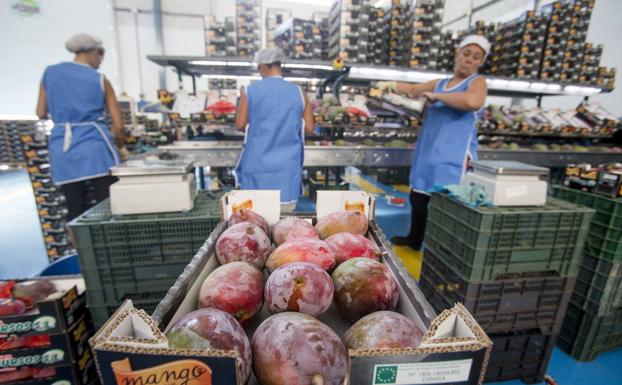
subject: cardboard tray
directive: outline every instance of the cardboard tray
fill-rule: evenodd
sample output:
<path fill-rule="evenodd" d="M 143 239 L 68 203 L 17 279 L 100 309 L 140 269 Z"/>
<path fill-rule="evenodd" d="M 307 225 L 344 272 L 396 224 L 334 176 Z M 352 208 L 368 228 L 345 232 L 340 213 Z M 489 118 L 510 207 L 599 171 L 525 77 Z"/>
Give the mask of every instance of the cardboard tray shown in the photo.
<path fill-rule="evenodd" d="M 373 198 L 359 192 L 331 192 L 332 196 L 321 191 L 318 200 L 318 213 L 324 214 L 337 210 L 347 202 L 352 203 L 354 196 L 346 193 L 359 193 L 355 199 L 367 199 L 363 211 L 371 218 L 369 235 L 378 245 L 383 253 L 382 262 L 387 265 L 398 283 L 400 294 L 397 311 L 407 316 L 427 332 L 420 347 L 416 349 L 350 350 L 350 377 L 345 380 L 344 384 L 374 384 L 385 383 L 387 372 L 394 377 L 394 384 L 481 384 L 490 354 L 491 342 L 466 309 L 459 304 L 437 316 L 391 248 L 384 235 L 373 220 Z M 204 278 L 219 265 L 215 255 L 215 242 L 228 225 L 223 221 L 217 227 L 191 261 L 151 317 L 142 311 L 134 309 L 130 301 L 126 301 L 104 325 L 91 340 L 100 379 L 104 385 L 115 385 L 120 381 L 130 379 L 134 381 L 165 372 L 170 380 L 172 373 L 194 373 L 193 380 L 207 384 L 222 385 L 240 384 L 235 352 L 215 350 L 169 349 L 163 331 L 187 313 L 195 309 L 197 295 Z M 239 194 L 246 194 L 252 208 L 274 224 L 280 216 L 271 209 L 278 206 L 279 198 L 270 199 L 244 191 L 236 191 L 223 197 L 223 217 L 228 219 L 232 206 L 241 202 Z M 317 318 L 342 335 L 352 324 L 340 317 L 333 305 L 327 312 Z M 262 321 L 270 315 L 264 307 L 254 322 L 246 328 L 249 338 Z M 252 375 L 248 385 L 259 384 Z M 167 384 L 182 384 L 180 380 L 167 382 Z"/>

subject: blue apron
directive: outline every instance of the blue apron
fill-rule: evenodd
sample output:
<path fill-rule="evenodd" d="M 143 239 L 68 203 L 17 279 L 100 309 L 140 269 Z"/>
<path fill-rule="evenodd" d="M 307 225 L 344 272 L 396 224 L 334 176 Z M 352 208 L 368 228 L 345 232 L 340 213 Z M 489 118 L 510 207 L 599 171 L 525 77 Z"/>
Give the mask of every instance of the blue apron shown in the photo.
<path fill-rule="evenodd" d="M 108 175 L 111 167 L 119 164 L 120 158 L 114 145 L 112 135 L 105 122 L 105 101 L 102 75 L 92 68 L 78 63 L 66 62 L 47 67 L 42 82 L 46 93 L 48 109 L 54 123 L 48 145 L 53 182 L 60 185 Z"/>
<path fill-rule="evenodd" d="M 413 157 L 410 173 L 410 187 L 416 191 L 426 193 L 436 185 L 460 184 L 464 173 L 467 155 L 473 159 L 477 158 L 476 111 L 465 111 L 450 107 L 441 102 L 437 101 L 428 106 L 417 141 Z M 438 81 L 434 93 L 466 92 L 472 82 L 479 74 L 473 74 L 451 89 L 446 89 L 449 78 Z"/>
<path fill-rule="evenodd" d="M 300 195 L 302 184 L 302 170 L 304 149 L 303 120 L 304 101 L 301 89 L 297 86 L 278 77 L 267 77 L 249 86 L 247 92 L 249 116 L 249 124 L 246 130 L 243 148 L 235 170 L 236 179 L 239 187 L 243 189 L 263 189 L 280 190 L 281 203 L 294 203 Z"/>

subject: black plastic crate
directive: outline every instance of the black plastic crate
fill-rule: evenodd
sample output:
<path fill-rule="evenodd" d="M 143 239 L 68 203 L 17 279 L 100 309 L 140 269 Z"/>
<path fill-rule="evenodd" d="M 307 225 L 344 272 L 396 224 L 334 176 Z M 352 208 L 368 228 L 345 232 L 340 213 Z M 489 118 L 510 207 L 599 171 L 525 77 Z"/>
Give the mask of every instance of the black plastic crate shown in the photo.
<path fill-rule="evenodd" d="M 594 210 L 551 198 L 544 207 L 505 207 L 471 208 L 443 194 L 432 194 L 424 244 L 450 265 L 467 281 L 478 282 L 493 280 L 499 275 L 532 271 L 555 271 L 560 277 L 576 276 L 583 246 Z"/>
<path fill-rule="evenodd" d="M 87 306 L 90 312 L 96 329 L 100 328 L 126 299 L 131 299 L 135 308 L 145 310 L 148 314 L 152 314 L 157 306 L 167 294 L 169 288 L 165 288 L 164 290 L 140 293 L 128 293 L 125 297 L 120 300 L 115 302 L 103 303 L 93 302 L 89 300 Z"/>
<path fill-rule="evenodd" d="M 499 333 L 489 334 L 493 344 L 484 382 L 492 382 L 519 379 L 526 383 L 537 383 L 543 381 L 557 336 L 553 334 L 541 334 L 537 329 L 528 331 L 516 331 L 508 333 Z"/>
<path fill-rule="evenodd" d="M 422 291 L 438 312 L 451 307 L 457 302 L 463 303 L 487 333 L 534 329 L 540 330 L 542 334 L 555 334 L 559 332 L 575 281 L 574 277 L 564 278 L 552 276 L 548 273 L 516 273 L 491 281 L 480 283 L 471 283 L 463 279 L 429 250 L 425 250 L 422 270 L 419 284 Z"/>
<path fill-rule="evenodd" d="M 622 347 L 622 309 L 618 309 L 609 315 L 603 316 L 597 316 L 583 310 L 571 303 L 568 308 L 566 316 L 560 332 L 557 344 L 560 349 L 576 359 L 582 361 L 591 361 L 600 353 L 616 348 Z"/>
<path fill-rule="evenodd" d="M 113 216 L 110 211 L 109 199 L 104 201 L 92 208 L 70 223 L 77 246 L 79 259 L 82 269 L 96 269 L 102 266 L 122 266 L 129 267 L 142 264 L 167 263 L 185 263 L 198 249 L 220 221 L 220 213 L 219 198 L 221 194 L 216 195 L 203 191 L 198 194 L 193 210 L 187 212 Z"/>
<path fill-rule="evenodd" d="M 582 262 L 573 294 L 571 298 L 571 302 L 583 310 L 595 315 L 600 316 L 608 315 L 622 307 L 622 262 L 611 262 L 610 260 L 598 258 L 599 252 L 592 253 L 588 244 L 585 250 Z"/>

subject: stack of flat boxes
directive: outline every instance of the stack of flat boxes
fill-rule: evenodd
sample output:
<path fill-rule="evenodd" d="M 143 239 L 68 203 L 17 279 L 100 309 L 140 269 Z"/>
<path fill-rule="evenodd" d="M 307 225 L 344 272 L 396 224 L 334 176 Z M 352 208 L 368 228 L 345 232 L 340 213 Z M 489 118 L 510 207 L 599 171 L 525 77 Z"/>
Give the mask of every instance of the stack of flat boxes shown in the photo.
<path fill-rule="evenodd" d="M 224 22 L 218 22 L 215 16 L 205 16 L 205 30 L 206 56 L 219 57 L 227 56 L 227 45 L 225 25 Z"/>
<path fill-rule="evenodd" d="M 320 60 L 329 60 L 329 39 L 330 35 L 329 20 L 329 14 L 322 12 L 314 12 L 312 15 L 312 20 L 316 23 L 319 30 L 320 40 Z"/>
<path fill-rule="evenodd" d="M 293 18 L 286 21 L 275 30 L 274 37 L 274 41 L 277 46 L 282 48 L 287 56 L 293 59 L 303 60 L 320 59 L 321 55 L 321 37 L 319 32 L 319 28 L 314 21 Z"/>
<path fill-rule="evenodd" d="M 453 306 L 454 302 L 463 302 L 494 343 L 486 375 L 486 382 L 519 379 L 531 383 L 542 381 L 575 284 L 583 245 L 593 213 L 590 209 L 552 198 L 542 207 L 512 207 L 471 208 L 445 195 L 432 194 L 424 243 L 424 259 L 419 285 L 426 297 L 437 311 Z"/>
<path fill-rule="evenodd" d="M 538 77 L 543 49 L 545 40 L 544 37 L 546 30 L 546 18 L 537 15 L 532 11 L 528 11 L 522 17 L 500 25 L 496 37 L 496 61 L 491 68 L 496 75 L 519 78 L 530 79 L 534 79 Z"/>
<path fill-rule="evenodd" d="M 569 32 L 573 27 L 568 28 L 572 20 L 572 15 L 571 2 L 556 1 L 543 7 L 540 14 L 548 19 L 545 48 L 543 54 L 541 68 L 539 78 L 545 80 L 561 81 L 563 72 L 565 80 L 571 80 L 570 71 L 570 62 L 566 59 L 572 59 L 572 51 L 579 48 L 579 44 L 574 40 L 572 49 L 568 49 L 570 36 Z"/>
<path fill-rule="evenodd" d="M 238 56 L 237 39 L 237 35 L 236 22 L 234 17 L 225 17 L 225 28 L 226 46 L 226 50 L 227 56 Z"/>
<path fill-rule="evenodd" d="M 456 51 L 459 43 L 458 39 L 454 37 L 453 31 L 446 31 L 442 36 L 438 56 L 438 63 L 437 70 L 440 71 L 453 72 Z"/>
<path fill-rule="evenodd" d="M 338 57 L 349 62 L 362 63 L 366 63 L 368 60 L 367 51 L 368 53 L 369 19 L 371 7 L 368 0 L 336 0 L 331 7 L 329 25 L 330 29 L 329 46 L 329 57 L 333 59 Z"/>
<path fill-rule="evenodd" d="M 25 167 L 30 177 L 41 225 L 41 228 L 49 259 L 53 260 L 74 252 L 66 232 L 66 216 L 68 212 L 66 208 L 66 198 L 52 180 L 47 144 L 47 136 L 43 122 L 30 120 L 18 121 L 2 120 L 0 124 L 0 140 L 4 138 L 4 159 L 8 159 L 8 163 L 19 163 Z"/>
<path fill-rule="evenodd" d="M 412 42 L 410 66 L 414 68 L 433 70 L 437 70 L 441 67 L 439 62 L 439 58 L 443 41 L 443 35 L 441 31 L 444 8 L 444 0 L 418 0 L 413 11 L 413 38 Z"/>
<path fill-rule="evenodd" d="M 266 47 L 270 48 L 272 47 L 276 47 L 276 43 L 274 41 L 275 34 L 274 33 L 277 27 L 287 20 L 292 19 L 292 11 L 287 9 L 268 8 L 266 12 Z"/>
<path fill-rule="evenodd" d="M 567 40 L 566 51 L 564 55 L 564 60 L 562 64 L 562 72 L 559 79 L 564 82 L 578 83 L 581 75 L 581 61 L 577 60 L 585 50 L 586 40 L 588 30 L 591 16 L 594 5 L 594 0 L 575 0 L 573 4 L 566 6 L 570 9 L 568 13 L 569 17 L 569 21 L 566 32 Z"/>
<path fill-rule="evenodd" d="M 238 56 L 243 57 L 252 57 L 260 48 L 261 43 L 260 36 L 260 26 L 259 21 L 261 17 L 261 13 L 260 0 L 236 0 L 236 18 L 237 40 L 237 46 Z"/>
<path fill-rule="evenodd" d="M 237 80 L 233 79 L 209 79 L 208 84 L 209 89 L 212 90 L 220 90 L 237 89 Z"/>
<path fill-rule="evenodd" d="M 413 33 L 413 22 L 414 10 L 412 1 L 408 0 L 392 0 L 389 23 L 389 54 L 388 65 L 393 66 L 408 67 L 410 64 Z"/>
<path fill-rule="evenodd" d="M 559 198 L 595 209 L 595 214 L 590 225 L 577 280 L 571 299 L 570 305 L 559 336 L 558 345 L 561 349 L 576 359 L 584 361 L 593 360 L 599 353 L 622 346 L 622 198 L 615 199 L 594 193 L 581 191 L 557 185 L 554 189 L 554 195 Z"/>
<path fill-rule="evenodd" d="M 372 8 L 370 9 L 369 20 L 369 30 L 367 50 L 368 63 L 378 65 L 386 65 L 388 62 L 388 41 L 387 37 L 389 33 L 389 22 L 390 12 L 381 8 Z"/>

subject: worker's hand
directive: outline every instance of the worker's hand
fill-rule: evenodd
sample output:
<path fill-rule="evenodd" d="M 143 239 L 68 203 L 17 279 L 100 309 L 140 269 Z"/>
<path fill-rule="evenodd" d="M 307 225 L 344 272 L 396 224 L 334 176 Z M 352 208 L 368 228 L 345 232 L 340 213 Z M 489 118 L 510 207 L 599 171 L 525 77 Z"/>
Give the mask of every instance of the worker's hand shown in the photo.
<path fill-rule="evenodd" d="M 432 92 L 423 92 L 421 96 L 426 98 L 429 102 L 436 102 L 438 99 L 437 94 Z"/>
<path fill-rule="evenodd" d="M 395 91 L 397 88 L 397 82 L 393 81 L 377 81 L 373 86 L 378 89 L 385 91 Z"/>
<path fill-rule="evenodd" d="M 121 160 L 124 161 L 128 160 L 130 156 L 130 153 L 124 145 L 123 147 L 119 148 L 118 149 L 118 150 L 120 157 Z"/>

